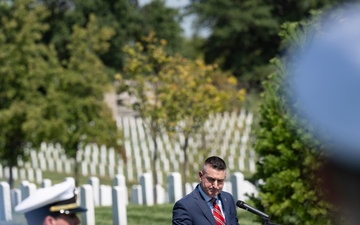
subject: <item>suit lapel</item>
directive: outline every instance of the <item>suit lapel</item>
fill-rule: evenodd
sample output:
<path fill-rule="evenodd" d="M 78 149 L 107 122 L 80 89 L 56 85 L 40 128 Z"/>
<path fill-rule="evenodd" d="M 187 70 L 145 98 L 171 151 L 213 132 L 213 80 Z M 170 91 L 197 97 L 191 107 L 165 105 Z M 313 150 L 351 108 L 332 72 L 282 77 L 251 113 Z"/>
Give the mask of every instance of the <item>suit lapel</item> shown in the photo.
<path fill-rule="evenodd" d="M 225 219 L 226 221 L 229 217 L 230 219 L 229 211 L 230 213 L 230 204 L 227 203 L 228 200 L 227 197 L 220 193 L 220 196 L 222 204 L 223 212 L 225 215 Z"/>
<path fill-rule="evenodd" d="M 205 217 L 209 222 L 210 224 L 215 225 L 216 225 L 216 223 L 212 213 L 209 207 L 206 202 L 201 196 L 200 191 L 199 193 L 198 187 L 196 187 L 193 192 L 193 196 L 195 201 L 195 204 L 200 208 L 203 213 Z"/>

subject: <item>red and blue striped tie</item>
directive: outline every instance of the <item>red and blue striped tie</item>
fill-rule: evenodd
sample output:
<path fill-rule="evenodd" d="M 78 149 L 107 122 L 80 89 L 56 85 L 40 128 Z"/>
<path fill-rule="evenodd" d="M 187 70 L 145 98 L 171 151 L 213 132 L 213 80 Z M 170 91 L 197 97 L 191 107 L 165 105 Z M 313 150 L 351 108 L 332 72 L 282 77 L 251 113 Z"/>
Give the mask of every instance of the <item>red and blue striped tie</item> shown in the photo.
<path fill-rule="evenodd" d="M 221 210 L 219 206 L 216 202 L 216 198 L 214 198 L 212 199 L 213 205 L 213 213 L 215 220 L 217 224 L 218 225 L 226 225 L 225 220 L 222 214 Z"/>

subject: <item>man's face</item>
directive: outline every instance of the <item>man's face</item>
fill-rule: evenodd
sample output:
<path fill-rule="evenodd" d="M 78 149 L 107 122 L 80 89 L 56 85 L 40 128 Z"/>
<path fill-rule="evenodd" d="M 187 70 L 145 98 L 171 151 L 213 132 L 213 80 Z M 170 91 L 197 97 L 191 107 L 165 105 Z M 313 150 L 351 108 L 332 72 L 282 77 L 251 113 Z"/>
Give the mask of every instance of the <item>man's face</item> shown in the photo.
<path fill-rule="evenodd" d="M 214 197 L 216 196 L 222 191 L 224 184 L 226 176 L 226 171 L 224 170 L 217 170 L 207 165 L 208 166 L 205 166 L 204 170 L 199 172 L 199 175 L 200 185 L 205 194 L 206 194 L 210 197 Z"/>
<path fill-rule="evenodd" d="M 55 218 L 54 217 L 48 216 L 45 220 L 45 225 L 76 225 L 80 224 L 80 221 L 76 214 L 62 214 Z"/>

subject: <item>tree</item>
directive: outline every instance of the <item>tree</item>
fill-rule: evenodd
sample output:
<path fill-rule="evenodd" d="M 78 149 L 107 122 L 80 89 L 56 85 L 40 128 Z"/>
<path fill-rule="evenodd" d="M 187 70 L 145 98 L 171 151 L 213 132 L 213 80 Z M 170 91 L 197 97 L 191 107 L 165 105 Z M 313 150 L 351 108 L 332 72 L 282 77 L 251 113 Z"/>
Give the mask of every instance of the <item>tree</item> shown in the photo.
<path fill-rule="evenodd" d="M 1 14 L 0 27 L 0 122 L 1 129 L 0 132 L 0 157 L 2 163 L 10 168 L 17 166 L 19 158 L 26 159 L 26 149 L 31 147 L 30 143 L 39 144 L 39 140 L 36 138 L 37 130 L 32 130 L 32 125 L 37 121 L 42 119 L 39 112 L 47 103 L 46 97 L 48 89 L 51 89 L 51 84 L 52 76 L 56 76 L 59 67 L 54 49 L 48 47 L 40 42 L 43 32 L 47 29 L 48 25 L 42 22 L 48 13 L 45 8 L 39 5 L 35 4 L 30 0 L 16 0 L 10 4 L 6 1 L 0 1 Z M 10 171 L 9 185 L 13 187 L 12 169 Z"/>
<path fill-rule="evenodd" d="M 107 51 L 109 47 L 108 41 L 114 33 L 110 28 L 100 27 L 94 15 L 91 15 L 89 22 L 86 27 L 74 26 L 73 31 L 69 45 L 67 46 L 70 57 L 68 61 L 63 61 L 63 70 L 56 79 L 54 91 L 49 96 L 50 101 L 48 106 L 44 111 L 45 120 L 38 122 L 38 129 L 42 131 L 41 127 L 48 128 L 41 133 L 41 137 L 46 137 L 54 142 L 60 143 L 69 157 L 76 159 L 76 155 L 79 149 L 89 143 L 95 143 L 99 145 L 105 145 L 108 147 L 114 147 L 118 153 L 123 154 L 121 146 L 121 136 L 109 108 L 105 105 L 104 98 L 104 92 L 111 86 L 108 81 L 104 66 L 97 54 Z M 74 173 L 76 182 L 78 181 L 78 163 L 75 159 Z M 49 128 L 53 132 L 48 132 Z"/>
<path fill-rule="evenodd" d="M 139 9 L 139 12 L 142 16 L 142 27 L 140 35 L 143 36 L 147 36 L 150 32 L 154 32 L 158 38 L 163 39 L 168 41 L 166 46 L 167 52 L 174 54 L 182 50 L 184 40 L 182 36 L 182 29 L 180 26 L 181 17 L 178 9 L 173 8 L 169 8 L 165 6 L 165 0 L 153 0 L 148 4 Z M 140 38 L 137 39 L 140 40 Z"/>
<path fill-rule="evenodd" d="M 166 94 L 162 99 L 162 105 L 166 112 L 166 125 L 171 136 L 183 135 L 184 142 L 181 147 L 184 154 L 184 161 L 182 167 L 182 172 L 184 184 L 187 183 L 188 171 L 188 156 L 189 140 L 203 131 L 203 126 L 210 115 L 226 110 L 238 110 L 245 95 L 244 90 L 237 90 L 237 80 L 231 75 L 223 72 L 215 65 L 207 65 L 201 60 L 191 61 L 179 56 L 173 58 L 172 62 L 168 64 L 164 70 L 169 72 L 161 74 L 163 82 L 169 87 Z M 226 104 L 232 102 L 232 109 Z"/>
<path fill-rule="evenodd" d="M 155 185 L 158 184 L 156 172 L 159 170 L 158 163 L 158 145 L 157 141 L 166 127 L 169 134 L 179 133 L 185 137 L 182 147 L 185 158 L 183 169 L 184 181 L 186 181 L 188 163 L 187 156 L 188 145 L 189 139 L 200 131 L 207 118 L 213 113 L 221 111 L 224 107 L 226 101 L 233 101 L 239 104 L 243 98 L 245 94 L 243 90 L 238 91 L 236 87 L 236 80 L 234 77 L 221 74 L 226 80 L 216 79 L 220 77 L 220 72 L 215 65 L 206 66 L 201 60 L 194 62 L 186 59 L 179 55 L 172 56 L 167 54 L 165 50 L 166 41 L 157 39 L 153 33 L 144 38 L 143 44 L 137 42 L 134 46 L 125 48 L 129 58 L 125 68 L 126 76 L 133 79 L 134 85 L 127 89 L 137 98 L 136 108 L 145 126 L 149 131 L 154 144 L 153 157 L 153 177 Z"/>
<path fill-rule="evenodd" d="M 311 133 L 311 127 L 302 120 L 300 116 L 293 113 L 296 107 L 296 103 L 289 102 L 290 86 L 285 79 L 288 75 L 288 67 L 293 61 L 287 61 L 278 59 L 274 59 L 272 63 L 277 68 L 276 72 L 272 73 L 264 84 L 264 92 L 262 95 L 263 100 L 260 110 L 260 119 L 259 128 L 256 133 L 255 151 L 260 158 L 255 176 L 256 180 L 260 179 L 263 181 L 259 186 L 259 196 L 257 199 L 257 207 L 264 209 L 271 217 L 273 221 L 284 224 L 330 224 L 329 213 L 331 206 L 324 198 L 324 194 L 323 190 L 319 188 L 322 181 L 317 173 L 322 166 L 323 147 Z M 284 29 L 281 34 L 285 41 L 294 41 L 293 45 L 302 46 L 305 42 L 303 32 L 298 31 L 300 26 L 304 31 L 311 25 L 303 23 L 288 23 L 284 25 Z"/>
<path fill-rule="evenodd" d="M 266 75 L 273 71 L 271 64 L 269 65 L 270 59 L 283 53 L 279 50 L 281 41 L 277 34 L 280 30 L 281 24 L 288 21 L 298 21 L 309 16 L 311 10 L 322 8 L 340 2 L 345 2 L 341 0 L 322 0 L 296 1 L 289 0 L 283 1 L 246 0 L 242 1 L 234 0 L 192 0 L 188 11 L 197 15 L 197 27 L 202 28 L 208 28 L 211 32 L 209 36 L 205 38 L 205 42 L 201 49 L 205 52 L 205 63 L 217 63 L 222 69 L 231 71 L 234 75 L 240 79 L 241 83 L 246 89 L 258 92 L 262 90 L 261 82 L 266 79 Z"/>
<path fill-rule="evenodd" d="M 144 127 L 149 131 L 154 147 L 152 151 L 152 173 L 154 184 L 158 185 L 157 172 L 159 168 L 158 161 L 158 145 L 157 138 L 161 136 L 165 121 L 165 109 L 162 105 L 161 100 L 162 95 L 166 94 L 166 88 L 160 77 L 164 66 L 169 62 L 170 58 L 166 53 L 164 47 L 166 43 L 164 40 L 159 41 L 156 37 L 154 33 L 150 33 L 147 37 L 144 37 L 142 43 L 138 42 L 133 46 L 125 46 L 123 51 L 127 54 L 126 67 L 124 68 L 125 78 L 131 78 L 134 84 L 126 87 L 126 85 L 120 74 L 116 75 L 116 80 L 120 83 L 120 87 L 118 91 L 128 91 L 131 95 L 135 96 L 137 101 L 134 105 L 135 110 L 137 111 L 142 119 Z M 155 203 L 157 200 L 156 191 L 154 191 L 154 195 Z"/>
<path fill-rule="evenodd" d="M 93 1 L 73 0 L 60 1 L 56 0 L 41 0 L 48 7 L 51 12 L 51 16 L 48 20 L 50 25 L 50 30 L 44 35 L 44 42 L 55 44 L 60 60 L 69 59 L 69 53 L 67 49 L 62 47 L 67 45 L 70 40 L 71 30 L 73 25 L 85 26 L 89 21 L 91 13 L 97 16 L 98 23 L 102 26 L 112 28 L 115 33 L 109 41 L 110 45 L 108 51 L 101 53 L 98 55 L 111 74 L 115 71 L 121 71 L 124 66 L 124 52 L 120 50 L 127 44 L 141 41 L 141 37 L 148 35 L 151 32 L 156 32 L 159 37 L 168 40 L 170 44 L 166 47 L 169 52 L 175 52 L 182 48 L 181 28 L 178 21 L 180 17 L 177 10 L 165 7 L 164 1 L 157 0 L 153 1 L 141 8 L 136 1 L 130 0 L 119 0 L 113 1 L 97 0 Z"/>
<path fill-rule="evenodd" d="M 103 93 L 108 84 L 103 64 L 94 52 L 107 50 L 107 42 L 113 31 L 104 28 L 100 29 L 93 17 L 87 28 L 75 27 L 69 50 L 71 56 L 68 61 L 59 62 L 54 47 L 41 44 L 42 35 L 49 26 L 44 22 L 48 13 L 45 7 L 30 0 L 17 0 L 9 4 L 1 2 L 0 6 L 2 13 L 0 31 L 0 77 L 1 81 L 0 98 L 0 124 L 2 128 L 0 132 L 0 154 L 2 164 L 11 167 L 17 166 L 18 158 L 26 160 L 28 148 L 36 148 L 43 142 L 60 143 L 70 157 L 75 158 L 78 149 L 88 143 L 105 144 L 120 150 L 119 135 L 118 130 L 110 112 L 103 101 Z M 12 172 L 8 183 L 13 184 Z"/>
<path fill-rule="evenodd" d="M 120 70 L 123 66 L 123 53 L 121 50 L 126 44 L 135 40 L 142 28 L 141 23 L 141 16 L 138 12 L 138 6 L 137 1 L 125 0 L 108 1 L 102 0 L 89 1 L 77 0 L 67 0 L 63 1 L 53 0 L 42 0 L 41 2 L 47 6 L 51 12 L 48 22 L 51 25 L 43 40 L 47 43 L 53 43 L 59 53 L 59 58 L 62 60 L 69 58 L 68 50 L 64 47 L 69 43 L 73 25 L 85 26 L 89 22 L 91 13 L 97 17 L 98 23 L 102 26 L 112 28 L 115 33 L 109 41 L 110 45 L 108 51 L 99 53 L 99 55 L 105 65 L 113 70 Z"/>

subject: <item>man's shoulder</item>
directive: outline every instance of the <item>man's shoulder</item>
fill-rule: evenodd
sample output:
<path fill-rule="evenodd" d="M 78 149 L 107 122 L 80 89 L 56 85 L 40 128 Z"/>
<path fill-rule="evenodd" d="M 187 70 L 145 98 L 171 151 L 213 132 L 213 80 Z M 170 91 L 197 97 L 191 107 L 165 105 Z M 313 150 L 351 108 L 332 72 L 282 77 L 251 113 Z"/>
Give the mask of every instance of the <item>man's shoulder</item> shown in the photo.
<path fill-rule="evenodd" d="M 195 187 L 195 189 L 183 197 L 176 202 L 182 203 L 180 202 L 183 202 L 194 201 L 196 197 L 199 197 L 199 192 Z"/>
<path fill-rule="evenodd" d="M 220 195 L 221 193 L 221 198 L 233 199 L 233 195 L 230 193 L 225 191 L 221 191 Z"/>
<path fill-rule="evenodd" d="M 224 191 L 219 192 L 222 194 L 220 195 L 225 195 L 232 196 L 232 194 L 228 192 Z"/>

